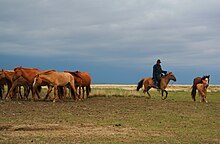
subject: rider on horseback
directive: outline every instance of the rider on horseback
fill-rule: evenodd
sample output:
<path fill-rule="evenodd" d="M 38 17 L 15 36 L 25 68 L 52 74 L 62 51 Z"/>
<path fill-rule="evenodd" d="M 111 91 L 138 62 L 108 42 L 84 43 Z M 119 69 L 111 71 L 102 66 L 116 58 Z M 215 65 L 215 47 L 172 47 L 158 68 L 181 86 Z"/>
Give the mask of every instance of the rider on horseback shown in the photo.
<path fill-rule="evenodd" d="M 160 64 L 161 62 L 159 58 L 156 63 L 153 67 L 153 77 L 154 83 L 156 88 L 160 88 L 160 83 L 162 75 L 163 72 L 166 76 L 167 72 L 167 71 L 162 70 L 162 68 Z"/>

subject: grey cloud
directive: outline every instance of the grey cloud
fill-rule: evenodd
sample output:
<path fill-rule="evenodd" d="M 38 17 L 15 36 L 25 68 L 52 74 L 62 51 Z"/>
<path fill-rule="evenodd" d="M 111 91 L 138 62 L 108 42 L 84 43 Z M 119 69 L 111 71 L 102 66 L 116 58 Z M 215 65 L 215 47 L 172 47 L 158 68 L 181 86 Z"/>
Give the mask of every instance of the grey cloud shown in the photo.
<path fill-rule="evenodd" d="M 206 63 L 213 63 L 217 52 L 219 52 L 219 41 L 218 16 L 220 3 L 214 0 L 206 1 L 192 1 L 188 0 L 184 1 L 162 0 L 131 0 L 133 1 L 121 0 L 106 1 L 98 0 L 84 0 L 80 1 L 76 0 L 70 1 L 47 0 L 29 1 L 27 0 L 13 1 L 6 0 L 1 2 L 0 11 L 0 47 L 1 53 L 23 55 L 27 52 L 31 55 L 36 55 L 51 56 L 55 55 L 72 56 L 78 57 L 87 55 L 89 62 L 91 58 L 95 61 L 109 62 L 122 61 L 130 63 L 129 60 L 137 63 L 141 60 L 155 59 L 155 57 L 161 57 L 166 59 L 172 64 L 174 62 L 184 66 L 186 61 L 199 59 L 193 63 L 201 63 L 203 56 L 210 61 Z"/>

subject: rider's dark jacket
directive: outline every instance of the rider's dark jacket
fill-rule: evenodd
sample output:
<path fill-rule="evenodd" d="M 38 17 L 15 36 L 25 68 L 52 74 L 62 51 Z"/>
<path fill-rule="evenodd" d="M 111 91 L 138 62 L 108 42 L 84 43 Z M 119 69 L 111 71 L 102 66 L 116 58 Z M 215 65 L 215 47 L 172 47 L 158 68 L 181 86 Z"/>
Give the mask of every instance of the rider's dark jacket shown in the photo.
<path fill-rule="evenodd" d="M 153 67 L 153 79 L 157 82 L 158 82 L 162 79 L 161 78 L 162 73 L 166 74 L 167 72 L 168 71 L 163 71 L 160 64 L 155 64 Z"/>

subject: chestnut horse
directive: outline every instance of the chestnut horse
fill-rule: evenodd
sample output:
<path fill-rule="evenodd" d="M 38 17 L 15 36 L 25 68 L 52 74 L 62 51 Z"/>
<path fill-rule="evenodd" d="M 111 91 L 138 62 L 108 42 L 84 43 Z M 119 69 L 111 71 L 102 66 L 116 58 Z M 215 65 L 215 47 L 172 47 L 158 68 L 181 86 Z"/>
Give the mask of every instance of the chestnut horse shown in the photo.
<path fill-rule="evenodd" d="M 36 68 L 29 68 L 17 67 L 15 68 L 14 69 L 14 73 L 15 71 L 13 78 L 12 77 L 13 81 L 14 81 L 20 77 L 22 77 L 27 80 L 27 81 L 32 93 L 32 99 L 35 100 L 35 92 L 37 95 L 39 100 L 40 98 L 38 91 L 42 90 L 41 89 L 40 85 L 38 88 L 37 86 L 38 90 L 32 87 L 34 86 L 32 85 L 34 81 L 35 76 L 39 73 L 46 71 L 48 70 L 40 70 Z M 41 87 L 43 85 L 47 85 L 47 83 L 42 83 Z"/>
<path fill-rule="evenodd" d="M 191 94 L 193 100 L 196 101 L 195 96 L 196 98 L 196 94 L 197 84 L 202 83 L 202 80 L 205 80 L 207 78 L 208 79 L 208 83 L 206 87 L 207 89 L 209 85 L 210 75 L 206 75 L 202 77 L 197 77 L 193 79 L 193 82 Z"/>
<path fill-rule="evenodd" d="M 81 99 L 86 99 L 89 95 L 89 94 L 91 91 L 91 86 L 90 88 L 91 81 L 91 77 L 89 73 L 87 72 L 83 72 L 77 71 L 73 72 L 67 71 L 63 71 L 66 72 L 67 72 L 74 76 L 76 89 L 79 87 L 79 94 Z M 81 97 L 81 87 L 83 91 L 83 97 Z M 86 87 L 86 96 L 85 96 L 84 92 L 85 94 L 84 90 L 84 87 Z"/>
<path fill-rule="evenodd" d="M 172 72 L 169 72 L 168 74 L 162 77 L 160 83 L 160 88 L 158 89 L 162 90 L 162 97 L 161 97 L 164 101 L 167 98 L 168 94 L 169 93 L 165 90 L 170 80 L 176 81 L 176 78 Z M 149 77 L 150 78 L 144 78 L 141 80 L 139 82 L 137 86 L 137 91 L 139 91 L 140 87 L 141 89 L 144 84 L 144 91 L 142 92 L 146 93 L 147 91 L 148 96 L 151 97 L 149 93 L 149 90 L 152 88 L 156 88 L 154 84 L 154 80 L 153 79 Z M 164 98 L 163 94 L 165 91 L 166 95 Z"/>
<path fill-rule="evenodd" d="M 67 87 L 65 86 L 69 85 L 73 92 L 72 95 L 73 99 L 75 99 L 76 93 L 76 91 L 74 81 L 74 77 L 69 73 L 61 72 L 57 72 L 54 70 L 48 70 L 50 71 L 43 72 L 36 75 L 34 79 L 33 86 L 34 87 L 35 87 L 42 83 L 43 80 L 49 84 L 48 92 L 47 96 L 52 90 L 53 87 L 54 89 L 54 97 L 53 101 L 54 103 L 57 97 L 57 90 L 58 86 L 60 86 Z M 67 92 L 64 92 L 64 97 L 66 93 Z"/>
<path fill-rule="evenodd" d="M 204 78 L 206 79 L 202 80 L 202 83 L 197 84 L 196 87 L 201 98 L 201 101 L 199 102 L 204 102 L 208 103 L 207 98 L 207 88 L 209 83 L 208 82 L 209 79 L 208 78 Z"/>

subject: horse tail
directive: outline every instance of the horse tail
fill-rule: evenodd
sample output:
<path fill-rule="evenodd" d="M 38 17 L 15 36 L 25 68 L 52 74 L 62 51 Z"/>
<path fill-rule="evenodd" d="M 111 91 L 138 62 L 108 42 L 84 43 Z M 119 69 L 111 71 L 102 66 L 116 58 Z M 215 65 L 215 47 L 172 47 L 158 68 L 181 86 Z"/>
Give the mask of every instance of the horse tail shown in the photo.
<path fill-rule="evenodd" d="M 89 84 L 88 88 L 89 94 L 91 91 L 91 86 Z"/>
<path fill-rule="evenodd" d="M 196 91 L 197 87 L 196 89 L 196 85 L 193 85 L 192 88 L 191 95 L 193 100 L 195 101 Z"/>
<path fill-rule="evenodd" d="M 144 80 L 144 77 L 143 79 L 139 81 L 137 86 L 137 90 L 138 92 L 140 88 L 142 88 Z"/>

